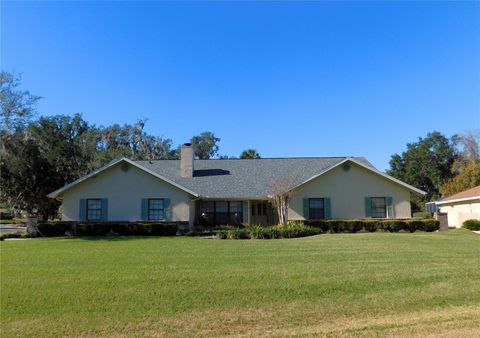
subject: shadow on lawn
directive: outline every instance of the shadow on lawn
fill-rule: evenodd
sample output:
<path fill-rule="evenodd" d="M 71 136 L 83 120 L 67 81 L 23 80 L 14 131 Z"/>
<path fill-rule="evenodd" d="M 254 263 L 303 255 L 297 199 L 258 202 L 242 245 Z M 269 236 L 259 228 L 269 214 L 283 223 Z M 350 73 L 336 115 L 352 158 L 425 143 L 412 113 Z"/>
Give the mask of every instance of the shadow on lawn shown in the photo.
<path fill-rule="evenodd" d="M 65 239 L 79 239 L 91 241 L 107 241 L 111 242 L 120 241 L 126 241 L 133 240 L 142 239 L 165 238 L 172 238 L 177 236 L 72 236 L 70 237 L 65 237 Z"/>

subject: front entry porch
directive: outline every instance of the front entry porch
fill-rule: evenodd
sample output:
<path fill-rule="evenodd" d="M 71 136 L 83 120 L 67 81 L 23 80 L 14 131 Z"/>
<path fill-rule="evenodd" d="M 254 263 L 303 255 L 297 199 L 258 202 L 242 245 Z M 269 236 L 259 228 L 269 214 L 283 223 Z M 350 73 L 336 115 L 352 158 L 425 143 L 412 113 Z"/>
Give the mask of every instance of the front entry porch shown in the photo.
<path fill-rule="evenodd" d="M 278 223 L 278 219 L 277 219 L 275 211 L 271 204 L 267 201 L 249 201 L 250 206 L 249 211 L 249 224 L 252 224 L 264 226 L 269 226 Z"/>
<path fill-rule="evenodd" d="M 238 226 L 242 224 L 255 224 L 265 226 L 276 224 L 278 219 L 274 209 L 267 200 L 250 200 L 246 201 L 242 200 L 198 200 L 195 204 L 195 224 L 201 226 L 216 226 L 229 225 Z"/>

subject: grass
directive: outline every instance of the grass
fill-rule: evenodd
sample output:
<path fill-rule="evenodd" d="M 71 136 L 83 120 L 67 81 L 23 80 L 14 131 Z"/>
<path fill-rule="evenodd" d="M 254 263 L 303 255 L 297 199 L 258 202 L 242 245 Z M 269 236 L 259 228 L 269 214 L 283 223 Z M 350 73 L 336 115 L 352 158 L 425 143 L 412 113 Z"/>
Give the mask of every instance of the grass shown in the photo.
<path fill-rule="evenodd" d="M 480 332 L 480 235 L 461 229 L 440 233 L 392 234 L 387 233 L 323 235 L 301 239 L 228 241 L 188 238 L 41 239 L 37 240 L 7 241 L 1 243 L 1 336 L 100 336 L 104 337 L 167 336 L 309 336 L 313 335 L 330 336 L 478 336 Z"/>

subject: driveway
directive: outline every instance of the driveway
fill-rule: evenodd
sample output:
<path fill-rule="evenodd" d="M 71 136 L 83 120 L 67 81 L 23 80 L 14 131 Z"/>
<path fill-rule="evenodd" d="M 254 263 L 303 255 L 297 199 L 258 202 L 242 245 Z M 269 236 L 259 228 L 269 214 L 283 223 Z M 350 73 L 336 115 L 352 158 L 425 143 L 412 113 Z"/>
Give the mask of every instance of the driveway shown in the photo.
<path fill-rule="evenodd" d="M 21 232 L 26 231 L 26 227 L 23 226 L 18 224 L 0 224 L 0 234 L 4 234 Z"/>

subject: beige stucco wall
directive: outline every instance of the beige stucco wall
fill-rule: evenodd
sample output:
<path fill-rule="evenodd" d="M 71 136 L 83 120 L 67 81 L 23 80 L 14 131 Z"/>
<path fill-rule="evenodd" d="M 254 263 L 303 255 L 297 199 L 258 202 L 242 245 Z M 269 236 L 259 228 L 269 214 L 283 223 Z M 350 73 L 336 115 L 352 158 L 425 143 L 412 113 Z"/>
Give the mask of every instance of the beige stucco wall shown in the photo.
<path fill-rule="evenodd" d="M 144 198 L 169 198 L 172 210 L 172 221 L 193 221 L 193 213 L 194 203 L 190 194 L 164 181 L 129 164 L 124 163 L 120 163 L 77 185 L 65 192 L 61 197 L 63 197 L 63 214 L 62 219 L 68 221 L 79 220 L 79 200 L 83 198 L 104 198 L 108 199 L 108 221 L 141 221 L 141 200 Z"/>
<path fill-rule="evenodd" d="M 440 205 L 440 212 L 447 213 L 448 221 L 448 226 L 453 226 L 458 228 L 462 226 L 464 221 L 470 219 L 480 219 L 480 200 L 476 200 L 472 201 L 469 201 L 453 203 L 448 205 Z"/>
<path fill-rule="evenodd" d="M 331 200 L 331 215 L 333 219 L 352 219 L 365 218 L 365 197 L 393 197 L 394 213 L 395 218 L 411 218 L 410 196 L 410 192 L 404 187 L 351 162 L 349 171 L 344 171 L 342 166 L 337 167 L 300 187 L 297 193 L 293 198 L 290 204 L 289 215 L 289 219 L 296 220 L 304 219 L 303 214 L 303 198 L 316 198 L 329 197 Z"/>

